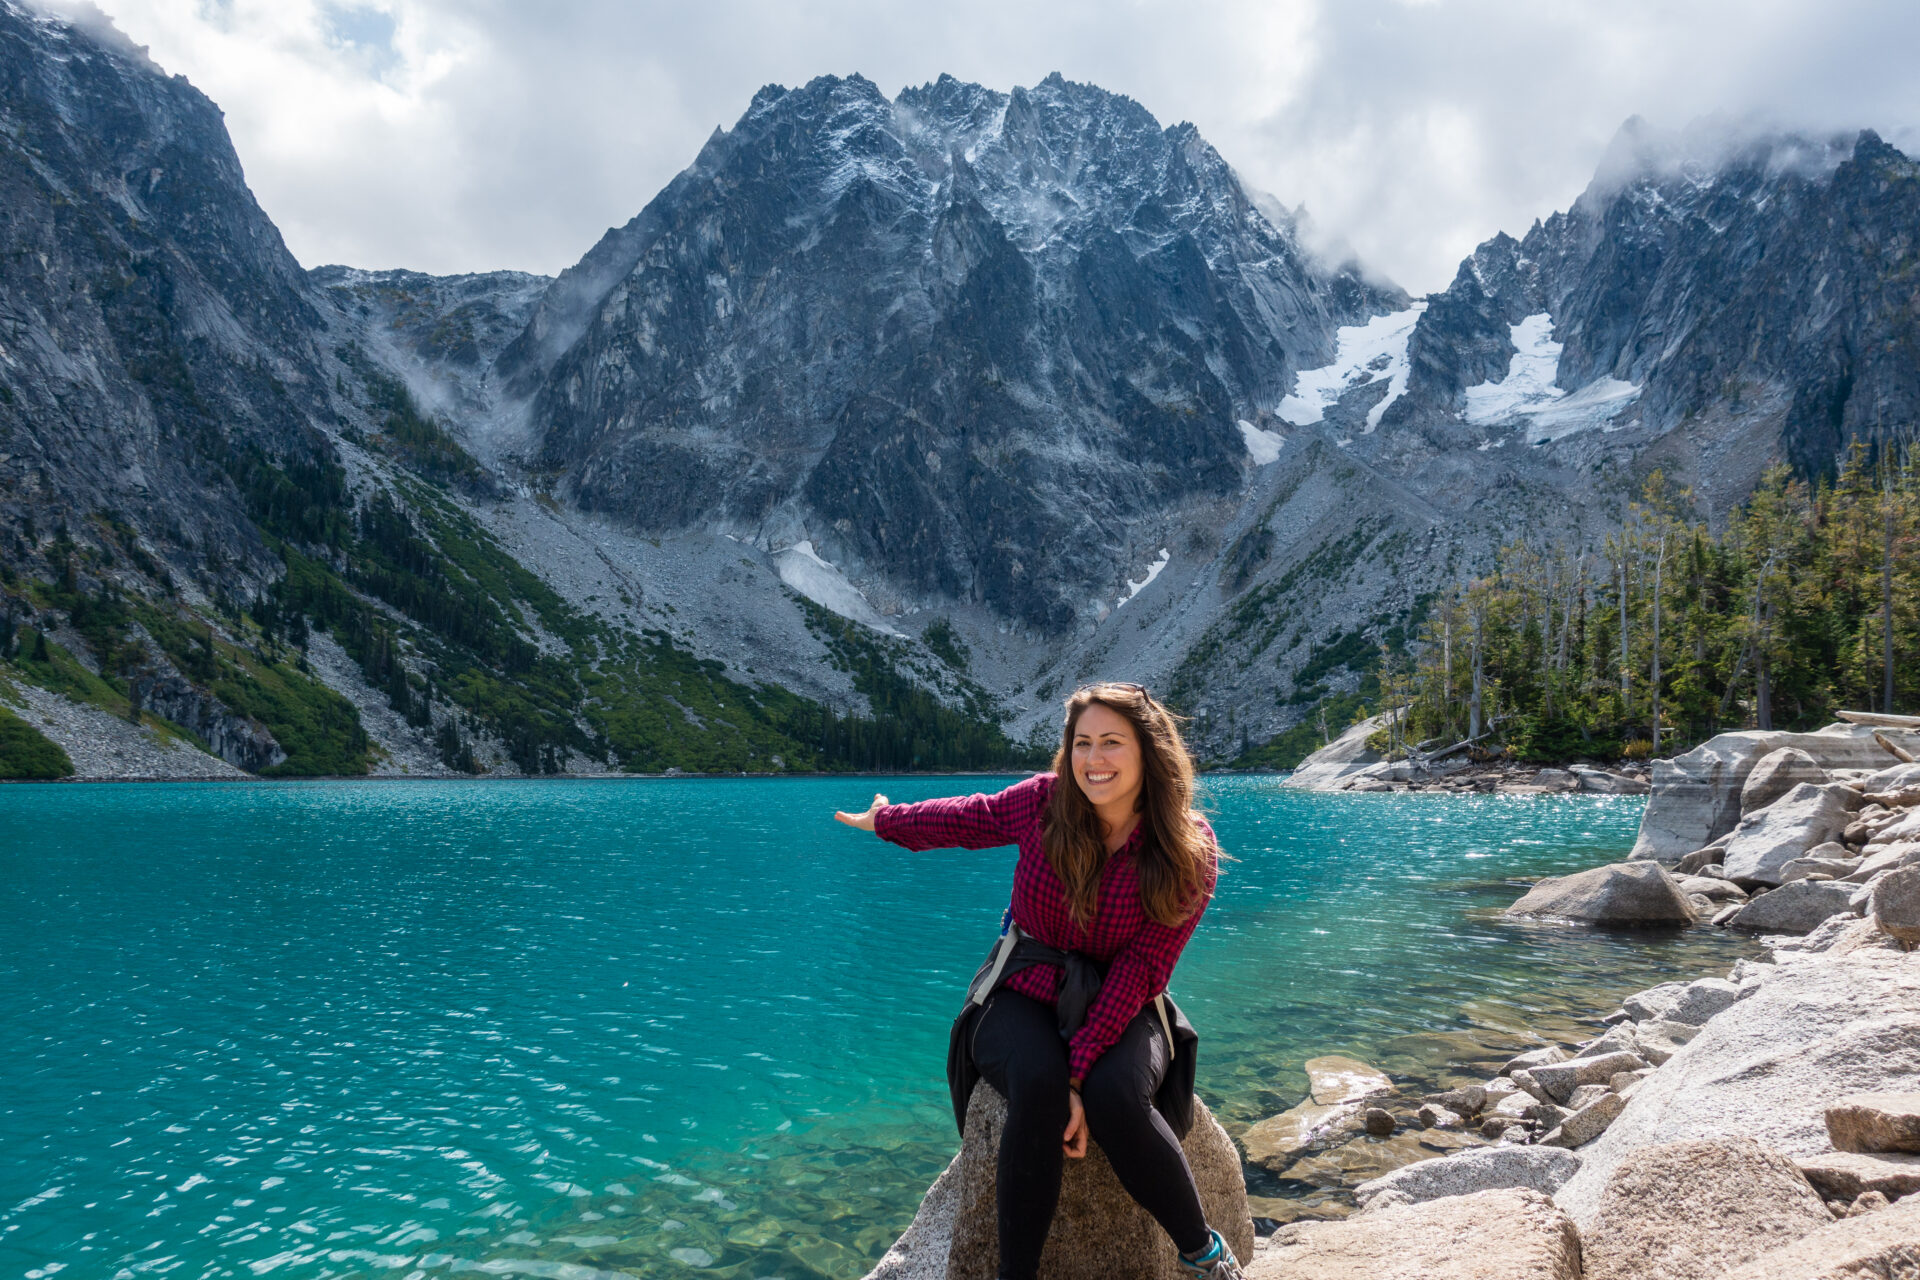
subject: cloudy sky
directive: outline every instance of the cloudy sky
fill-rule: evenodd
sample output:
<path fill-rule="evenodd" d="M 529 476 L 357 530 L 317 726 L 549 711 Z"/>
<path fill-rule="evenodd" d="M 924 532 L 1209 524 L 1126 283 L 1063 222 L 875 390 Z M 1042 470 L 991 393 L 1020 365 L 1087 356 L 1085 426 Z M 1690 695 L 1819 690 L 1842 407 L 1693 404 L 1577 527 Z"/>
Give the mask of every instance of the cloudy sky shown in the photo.
<path fill-rule="evenodd" d="M 693 154 L 716 125 L 732 125 L 758 86 L 859 71 L 890 93 L 947 72 L 1005 90 L 1055 71 L 1135 97 L 1166 124 L 1189 119 L 1250 182 L 1344 235 L 1370 263 L 1417 292 L 1443 287 L 1466 251 L 1499 228 L 1518 232 L 1579 194 L 1608 139 L 1629 114 L 1676 127 L 1709 112 L 1827 130 L 1870 125 L 1911 153 L 1920 151 L 1920 85 L 1910 55 L 1920 44 L 1920 7 L 1905 0 L 1219 0 L 986 0 L 938 5 L 869 0 L 246 0 L 98 0 L 102 8 L 167 70 L 184 74 L 222 106 L 253 188 L 301 261 L 451 272 L 509 267 L 551 273 L 573 262 L 610 225 L 627 221 Z"/>

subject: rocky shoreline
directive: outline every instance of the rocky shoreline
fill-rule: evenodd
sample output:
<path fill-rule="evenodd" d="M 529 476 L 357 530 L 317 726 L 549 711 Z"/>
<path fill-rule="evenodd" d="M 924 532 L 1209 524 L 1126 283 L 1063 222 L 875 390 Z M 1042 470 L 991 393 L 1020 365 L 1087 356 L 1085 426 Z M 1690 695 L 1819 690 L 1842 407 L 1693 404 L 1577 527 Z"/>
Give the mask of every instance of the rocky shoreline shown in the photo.
<path fill-rule="evenodd" d="M 1663 930 L 1720 927 L 1756 935 L 1763 959 L 1626 995 L 1616 1010 L 1592 1010 L 1592 1036 L 1565 1040 L 1544 1029 L 1542 1046 L 1440 1091 L 1418 1091 L 1363 1062 L 1332 1055 L 1308 1061 L 1309 1098 L 1231 1136 L 1208 1116 L 1186 1143 L 1190 1162 L 1217 1184 L 1222 1166 L 1240 1165 L 1241 1186 L 1207 1193 L 1209 1218 L 1260 1228 L 1247 1271 L 1266 1280 L 1719 1278 L 1748 1280 L 1920 1276 L 1920 1047 L 1920 786 L 1920 720 L 1910 724 L 1835 725 L 1816 734 L 1730 733 L 1652 767 L 1644 781 L 1623 770 L 1563 771 L 1573 779 L 1471 764 L 1433 777 L 1382 778 L 1373 759 L 1309 759 L 1293 782 L 1331 790 L 1469 789 L 1514 795 L 1598 789 L 1638 780 L 1652 793 L 1633 854 L 1626 860 L 1534 884 L 1506 913 L 1547 927 Z M 956 1206 L 991 1207 L 992 1147 L 971 1125 L 961 1152 L 870 1280 L 933 1280 L 990 1273 L 991 1234 L 976 1220 L 957 1232 Z M 1122 1265 L 1091 1225 L 1125 1214 L 1131 1203 L 1109 1174 L 1088 1168 L 1068 1184 L 1043 1275 L 1080 1276 L 1075 1257 L 1102 1257 L 1106 1275 L 1177 1276 L 1170 1252 L 1142 1249 Z M 1331 1190 L 1292 1202 L 1244 1195 L 1246 1171 Z"/>

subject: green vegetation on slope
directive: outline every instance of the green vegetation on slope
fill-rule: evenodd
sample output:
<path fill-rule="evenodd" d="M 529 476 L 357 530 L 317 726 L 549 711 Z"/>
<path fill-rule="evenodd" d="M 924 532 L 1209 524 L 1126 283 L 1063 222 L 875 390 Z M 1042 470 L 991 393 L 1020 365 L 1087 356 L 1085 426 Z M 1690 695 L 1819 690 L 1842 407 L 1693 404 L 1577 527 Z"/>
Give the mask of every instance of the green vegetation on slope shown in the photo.
<path fill-rule="evenodd" d="M 70 759 L 65 751 L 30 724 L 4 707 L 0 707 L 0 779 L 25 780 L 51 780 L 71 776 L 74 770 Z"/>
<path fill-rule="evenodd" d="M 1427 624 L 1418 660 L 1400 674 L 1411 709 L 1404 735 L 1411 740 L 1464 737 L 1475 724 L 1523 758 L 1550 762 L 1582 755 L 1670 753 L 1731 727 L 1810 729 L 1830 721 L 1836 709 L 1910 711 L 1920 705 L 1920 467 L 1876 463 L 1857 451 L 1834 477 L 1810 483 L 1776 469 L 1720 531 L 1688 516 L 1689 495 L 1671 490 L 1657 473 L 1618 531 L 1597 552 L 1509 547 L 1494 574 L 1460 585 Z M 1473 690 L 1476 664 L 1481 678 L 1477 712 Z"/>

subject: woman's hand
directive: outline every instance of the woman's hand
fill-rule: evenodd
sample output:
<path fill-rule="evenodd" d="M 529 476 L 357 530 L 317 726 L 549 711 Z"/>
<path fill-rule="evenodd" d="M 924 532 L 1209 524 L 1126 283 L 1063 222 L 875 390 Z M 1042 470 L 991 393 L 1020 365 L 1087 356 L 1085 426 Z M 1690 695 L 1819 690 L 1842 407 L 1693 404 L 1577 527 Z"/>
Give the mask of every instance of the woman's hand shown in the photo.
<path fill-rule="evenodd" d="M 857 814 L 837 810 L 834 815 L 838 821 L 861 830 L 872 832 L 875 828 L 875 816 L 879 808 L 890 803 L 884 795 L 876 793 L 867 809 L 863 812 Z"/>
<path fill-rule="evenodd" d="M 1070 1116 L 1063 1138 L 1063 1149 L 1066 1156 L 1075 1159 L 1084 1158 L 1087 1152 L 1088 1132 L 1085 1120 L 1083 1103 L 1079 1090 L 1070 1088 L 1069 1093 Z"/>

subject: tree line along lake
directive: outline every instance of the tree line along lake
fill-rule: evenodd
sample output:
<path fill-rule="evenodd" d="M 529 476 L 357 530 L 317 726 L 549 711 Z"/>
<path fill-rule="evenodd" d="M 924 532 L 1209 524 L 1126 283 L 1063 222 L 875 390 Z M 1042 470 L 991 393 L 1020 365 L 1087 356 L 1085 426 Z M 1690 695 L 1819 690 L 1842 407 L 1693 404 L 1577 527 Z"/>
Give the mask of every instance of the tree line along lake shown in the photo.
<path fill-rule="evenodd" d="M 1006 906 L 1013 850 L 906 852 L 830 821 L 878 787 L 898 801 L 1001 787 L 1013 777 L 625 781 L 19 785 L 0 788 L 1 1022 L 10 1032 L 9 1088 L 0 1103 L 0 1271 L 23 1276 L 544 1276 L 859 1277 L 886 1250 L 957 1145 L 943 1080 L 945 1030 Z M 1421 1085 L 1611 1007 L 1621 995 L 1734 956 L 1744 944 L 1714 933 L 1623 935 L 1500 920 L 1525 880 L 1605 862 L 1630 846 L 1644 801 L 1634 798 L 1312 794 L 1286 790 L 1272 777 L 1207 777 L 1202 799 L 1233 862 L 1173 981 L 1202 1038 L 1198 1088 L 1231 1131 L 1299 1101 L 1306 1057 L 1346 1052 Z M 1252 1170 L 1256 1206 L 1307 1190 Z"/>

